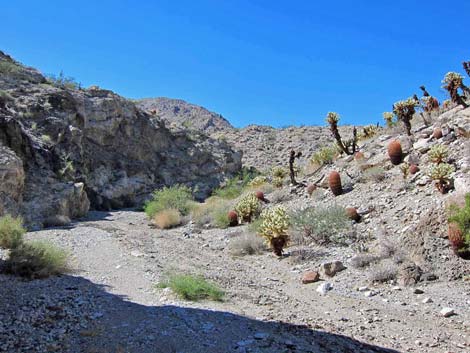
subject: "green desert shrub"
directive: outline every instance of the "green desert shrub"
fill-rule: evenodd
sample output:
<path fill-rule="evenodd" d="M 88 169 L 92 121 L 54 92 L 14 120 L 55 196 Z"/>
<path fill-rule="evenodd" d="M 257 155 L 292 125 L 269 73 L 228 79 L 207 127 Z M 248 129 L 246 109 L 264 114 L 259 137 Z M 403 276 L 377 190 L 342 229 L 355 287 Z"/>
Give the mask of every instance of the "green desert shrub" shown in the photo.
<path fill-rule="evenodd" d="M 164 210 L 173 209 L 177 210 L 180 214 L 184 216 L 188 214 L 190 210 L 191 205 L 191 201 L 193 200 L 191 189 L 185 186 L 179 185 L 174 185 L 176 186 L 167 187 L 154 191 L 153 195 L 153 199 L 145 204 L 144 209 L 149 218 L 154 218 L 155 214 Z"/>
<path fill-rule="evenodd" d="M 311 162 L 317 165 L 324 165 L 331 164 L 338 153 L 338 148 L 334 145 L 332 146 L 328 146 L 322 147 L 319 151 L 315 152 L 311 159 Z"/>
<path fill-rule="evenodd" d="M 374 166 L 363 171 L 360 177 L 360 181 L 363 182 L 367 182 L 371 181 L 376 182 L 380 182 L 384 180 L 386 176 L 386 174 L 384 168 L 378 166 Z"/>
<path fill-rule="evenodd" d="M 0 218 L 0 248 L 11 249 L 18 247 L 23 241 L 23 236 L 26 232 L 25 228 L 23 227 L 21 218 L 14 218 L 9 215 L 7 215 Z"/>
<path fill-rule="evenodd" d="M 244 168 L 239 174 L 232 178 L 227 180 L 224 186 L 218 188 L 213 191 L 213 196 L 217 196 L 221 198 L 228 199 L 234 199 L 238 197 L 249 187 L 251 182 L 259 175 L 258 171 L 252 169 Z"/>
<path fill-rule="evenodd" d="M 72 77 L 65 76 L 65 75 L 62 70 L 58 75 L 54 75 L 52 74 L 47 76 L 48 83 L 49 83 L 57 87 L 69 89 L 80 89 L 80 83 L 79 83 Z"/>
<path fill-rule="evenodd" d="M 266 176 L 264 176 L 260 175 L 251 180 L 248 185 L 251 187 L 257 187 L 262 186 L 268 182 L 268 180 Z"/>
<path fill-rule="evenodd" d="M 0 106 L 6 106 L 8 103 L 13 101 L 13 97 L 6 91 L 2 90 L 0 90 Z"/>
<path fill-rule="evenodd" d="M 311 207 L 293 212 L 291 216 L 291 221 L 292 227 L 297 233 L 297 237 L 305 243 L 314 242 L 321 245 L 330 243 L 343 244 L 347 244 L 349 240 L 347 236 L 351 227 L 351 222 L 348 217 L 344 208 L 336 205 L 327 207 Z"/>
<path fill-rule="evenodd" d="M 11 250 L 9 257 L 6 262 L 7 271 L 13 274 L 29 278 L 42 278 L 63 273 L 68 270 L 67 261 L 67 253 L 63 250 L 48 242 L 42 241 L 34 241 L 23 243 Z"/>
<path fill-rule="evenodd" d="M 169 288 L 176 294 L 185 300 L 196 301 L 206 299 L 217 301 L 222 301 L 225 293 L 215 284 L 206 280 L 204 277 L 184 274 L 174 274 L 169 276 L 165 280 L 159 283 L 158 287 L 163 288 Z"/>
<path fill-rule="evenodd" d="M 449 239 L 455 242 L 459 251 L 466 251 L 470 250 L 470 194 L 465 194 L 465 203 L 462 208 L 455 204 L 450 205 L 450 215 L 448 219 L 449 223 L 455 223 L 460 231 L 458 235 L 459 239 Z"/>

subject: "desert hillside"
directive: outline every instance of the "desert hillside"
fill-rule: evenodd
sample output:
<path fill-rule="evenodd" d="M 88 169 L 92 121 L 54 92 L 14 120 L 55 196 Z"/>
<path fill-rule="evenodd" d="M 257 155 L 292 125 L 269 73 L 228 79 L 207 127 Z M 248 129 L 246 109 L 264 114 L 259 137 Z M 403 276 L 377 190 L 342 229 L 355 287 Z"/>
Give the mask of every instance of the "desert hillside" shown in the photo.
<path fill-rule="evenodd" d="M 441 103 L 426 94 L 394 103 L 394 111 L 384 115 L 385 127 L 343 127 L 338 113 L 327 113 L 325 127 L 291 127 L 279 129 L 255 125 L 236 130 L 220 115 L 182 101 L 163 98 L 135 102 L 96 86 L 85 89 L 66 79 L 49 78 L 0 52 L 0 352 L 92 352 L 171 353 L 282 352 L 324 353 L 375 352 L 464 353 L 470 351 L 470 113 L 470 95 L 463 75 L 449 72 L 443 81 L 451 99 Z"/>

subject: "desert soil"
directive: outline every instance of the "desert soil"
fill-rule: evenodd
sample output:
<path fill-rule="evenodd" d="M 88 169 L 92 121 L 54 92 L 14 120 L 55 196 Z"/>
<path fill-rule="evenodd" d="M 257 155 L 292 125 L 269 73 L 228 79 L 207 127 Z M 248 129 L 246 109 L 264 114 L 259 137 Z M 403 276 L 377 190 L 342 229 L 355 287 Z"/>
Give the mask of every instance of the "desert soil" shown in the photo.
<path fill-rule="evenodd" d="M 315 260 L 300 265 L 287 256 L 280 260 L 269 252 L 259 255 L 236 257 L 229 254 L 228 243 L 241 227 L 224 230 L 209 230 L 195 231 L 189 226 L 172 230 L 160 230 L 152 227 L 142 212 L 126 210 L 113 212 L 91 212 L 87 218 L 66 228 L 54 228 L 27 234 L 29 238 L 50 240 L 70 251 L 75 273 L 52 280 L 51 287 L 61 281 L 71 281 L 80 289 L 83 282 L 96 313 L 83 323 L 83 330 L 67 332 L 56 349 L 60 351 L 81 352 L 335 352 L 468 352 L 470 348 L 470 314 L 468 310 L 470 287 L 466 281 L 448 282 L 426 282 L 418 287 L 423 293 L 419 294 L 415 287 L 399 287 L 389 284 L 370 288 L 376 295 L 368 297 L 356 289 L 364 285 L 361 273 L 346 264 L 350 253 L 343 249 L 322 249 Z M 179 299 L 167 289 L 156 288 L 156 284 L 169 272 L 177 272 L 201 274 L 215 282 L 227 292 L 223 302 L 190 302 Z M 348 268 L 329 280 L 334 288 L 323 296 L 315 290 L 321 282 L 303 285 L 300 280 L 303 271 L 317 266 L 320 261 L 341 260 Z M 452 307 L 457 315 L 446 318 L 439 314 L 442 307 Z M 423 303 L 424 298 L 431 298 L 431 302 Z"/>

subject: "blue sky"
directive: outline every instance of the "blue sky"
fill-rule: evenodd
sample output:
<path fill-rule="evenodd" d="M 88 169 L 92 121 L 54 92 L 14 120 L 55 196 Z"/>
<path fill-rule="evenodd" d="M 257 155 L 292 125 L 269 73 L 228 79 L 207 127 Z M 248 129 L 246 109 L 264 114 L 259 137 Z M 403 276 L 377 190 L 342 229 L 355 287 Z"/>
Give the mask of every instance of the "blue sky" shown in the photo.
<path fill-rule="evenodd" d="M 469 1 L 300 1 L 253 0 L 223 1 L 219 0 L 181 1 L 108 1 L 11 1 L 1 0 L 0 20 L 2 31 L 0 48 L 21 62 L 39 69 L 45 73 L 64 73 L 75 78 L 85 86 L 96 84 L 130 98 L 161 96 L 183 99 L 220 113 L 236 126 L 243 126 L 251 123 L 275 125 L 324 124 L 324 117 L 328 111 L 337 111 L 342 117 L 341 123 L 362 124 L 382 121 L 381 113 L 390 109 L 393 102 L 419 92 L 419 85 L 424 84 L 432 94 L 445 98 L 439 83 L 447 71 L 462 71 L 461 60 L 470 60 L 470 28 L 467 17 L 470 12 Z"/>

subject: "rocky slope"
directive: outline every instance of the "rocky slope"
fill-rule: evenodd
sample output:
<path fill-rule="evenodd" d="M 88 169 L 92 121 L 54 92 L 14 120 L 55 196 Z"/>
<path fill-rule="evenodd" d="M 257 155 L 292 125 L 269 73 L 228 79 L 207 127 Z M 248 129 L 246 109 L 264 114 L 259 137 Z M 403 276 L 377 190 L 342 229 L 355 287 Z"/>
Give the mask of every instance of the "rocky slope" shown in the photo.
<path fill-rule="evenodd" d="M 172 131 L 199 131 L 219 141 L 225 141 L 234 149 L 241 152 L 243 165 L 247 167 L 254 167 L 261 171 L 265 171 L 273 165 L 286 166 L 291 150 L 301 151 L 305 158 L 301 160 L 306 164 L 308 160 L 319 148 L 331 144 L 331 133 L 327 127 L 317 126 L 293 126 L 282 128 L 275 128 L 268 126 L 252 125 L 242 128 L 235 128 L 219 114 L 211 112 L 199 106 L 187 103 L 181 100 L 165 98 L 149 98 L 137 101 L 137 105 L 157 119 L 163 120 Z M 352 127 L 348 126 L 341 126 L 340 131 L 346 139 L 351 137 Z"/>
<path fill-rule="evenodd" d="M 64 219 L 84 216 L 89 208 L 108 209 L 137 205 L 156 187 L 181 183 L 197 188 L 199 197 L 207 196 L 211 189 L 241 169 L 241 155 L 235 152 L 225 144 L 197 133 L 173 132 L 167 129 L 163 123 L 136 107 L 134 103 L 111 92 L 97 87 L 81 89 L 68 82 L 50 82 L 36 70 L 22 66 L 0 51 L 0 180 L 0 211 L 23 215 L 29 225 L 39 227 L 44 224 L 52 224 Z"/>

